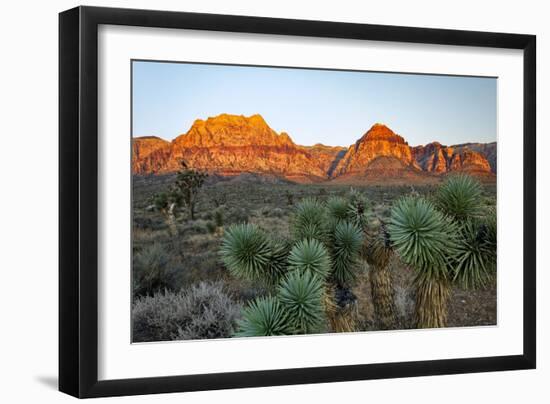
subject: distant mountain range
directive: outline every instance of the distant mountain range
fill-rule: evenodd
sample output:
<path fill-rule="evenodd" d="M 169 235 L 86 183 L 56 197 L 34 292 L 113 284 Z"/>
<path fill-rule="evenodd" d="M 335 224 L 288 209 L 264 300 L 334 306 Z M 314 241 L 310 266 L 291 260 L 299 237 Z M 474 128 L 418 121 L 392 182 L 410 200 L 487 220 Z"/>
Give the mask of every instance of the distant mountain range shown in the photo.
<path fill-rule="evenodd" d="M 170 142 L 154 136 L 134 137 L 133 142 L 132 169 L 134 174 L 160 174 L 174 172 L 180 168 L 179 162 L 182 158 L 191 167 L 224 176 L 232 176 L 249 173 L 271 175 L 297 182 L 319 182 L 328 180 L 353 183 L 361 182 L 374 183 L 391 181 L 406 182 L 418 182 L 435 180 L 451 172 L 465 172 L 491 182 L 496 178 L 496 143 L 470 143 L 448 146 L 435 142 L 422 146 L 411 147 L 404 139 L 383 124 L 375 124 L 350 147 L 336 147 L 319 144 L 312 146 L 296 145 L 285 131 L 279 134 L 270 128 L 260 114 L 248 117 L 223 114 L 205 120 L 197 119 L 188 132 L 177 137 Z"/>

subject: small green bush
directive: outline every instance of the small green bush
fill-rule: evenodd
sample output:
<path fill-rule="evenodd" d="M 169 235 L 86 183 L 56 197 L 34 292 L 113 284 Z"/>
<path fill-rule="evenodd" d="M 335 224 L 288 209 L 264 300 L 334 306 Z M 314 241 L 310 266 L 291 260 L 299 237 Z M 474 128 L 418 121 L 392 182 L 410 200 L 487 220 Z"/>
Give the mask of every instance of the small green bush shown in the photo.
<path fill-rule="evenodd" d="M 216 232 L 217 227 L 215 223 L 211 221 L 209 221 L 206 223 L 206 227 L 209 233 L 212 234 Z"/>
<path fill-rule="evenodd" d="M 159 290 L 169 287 L 170 281 L 166 269 L 168 261 L 168 255 L 166 250 L 159 243 L 155 243 L 144 248 L 133 256 L 133 271 L 132 275 L 133 291 L 134 296 L 150 295 Z"/>
<path fill-rule="evenodd" d="M 222 208 L 218 208 L 214 210 L 214 221 L 216 226 L 218 227 L 222 227 L 224 224 L 224 219 L 223 212 Z"/>

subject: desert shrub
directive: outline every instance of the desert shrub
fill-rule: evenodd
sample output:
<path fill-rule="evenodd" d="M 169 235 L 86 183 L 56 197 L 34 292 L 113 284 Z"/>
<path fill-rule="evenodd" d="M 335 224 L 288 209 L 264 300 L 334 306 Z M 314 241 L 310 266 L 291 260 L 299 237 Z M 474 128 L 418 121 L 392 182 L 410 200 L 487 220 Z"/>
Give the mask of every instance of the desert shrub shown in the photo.
<path fill-rule="evenodd" d="M 240 315 L 241 306 L 230 298 L 223 289 L 222 284 L 218 282 L 213 283 L 201 282 L 187 290 L 176 293 L 168 291 L 160 292 L 153 296 L 142 297 L 136 300 L 132 309 L 133 331 L 133 341 L 138 342 L 176 340 L 181 339 L 200 339 L 223 338 L 229 337 L 234 333 L 236 322 Z"/>
<path fill-rule="evenodd" d="M 133 220 L 134 228 L 139 229 L 164 230 L 167 227 L 165 221 L 157 217 L 145 217 L 134 215 Z"/>
<path fill-rule="evenodd" d="M 200 215 L 200 219 L 206 220 L 206 221 L 214 219 L 213 218 L 213 212 L 211 211 L 206 211 Z"/>
<path fill-rule="evenodd" d="M 235 224 L 248 223 L 249 219 L 249 214 L 247 210 L 241 207 L 234 207 L 229 210 L 227 214 L 227 223 L 230 224 Z"/>
<path fill-rule="evenodd" d="M 220 208 L 218 208 L 214 210 L 214 221 L 217 227 L 222 227 L 224 224 L 224 219 L 223 210 Z"/>
<path fill-rule="evenodd" d="M 260 214 L 265 217 L 270 216 L 271 212 L 271 211 L 270 207 L 266 206 L 263 206 L 260 211 Z"/>
<path fill-rule="evenodd" d="M 281 208 L 273 208 L 271 212 L 271 216 L 280 218 L 280 217 L 284 216 L 285 213 L 284 212 Z"/>
<path fill-rule="evenodd" d="M 217 227 L 215 223 L 211 221 L 209 221 L 206 223 L 206 227 L 209 233 L 214 234 L 217 228 Z"/>
<path fill-rule="evenodd" d="M 169 280 L 166 272 L 166 268 L 168 261 L 168 254 L 164 247 L 159 243 L 155 243 L 144 248 L 140 251 L 134 254 L 133 259 L 133 296 L 150 295 L 159 290 L 169 287 Z"/>
<path fill-rule="evenodd" d="M 285 191 L 286 201 L 287 205 L 292 206 L 294 203 L 294 197 L 293 193 L 287 190 Z"/>
<path fill-rule="evenodd" d="M 200 219 L 196 220 L 190 220 L 184 224 L 184 231 L 194 234 L 206 234 L 210 232 L 208 226 L 208 221 Z"/>

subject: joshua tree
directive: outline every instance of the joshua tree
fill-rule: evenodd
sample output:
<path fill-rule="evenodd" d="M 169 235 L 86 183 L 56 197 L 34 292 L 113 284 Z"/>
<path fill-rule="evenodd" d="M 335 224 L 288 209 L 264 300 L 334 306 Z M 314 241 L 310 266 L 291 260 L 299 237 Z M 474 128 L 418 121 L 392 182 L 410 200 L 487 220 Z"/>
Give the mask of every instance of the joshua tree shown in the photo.
<path fill-rule="evenodd" d="M 370 275 L 369 277 L 374 309 L 379 329 L 390 329 L 394 328 L 397 322 L 394 298 L 394 292 L 392 276 L 389 266 L 389 262 L 393 252 L 389 235 L 383 222 L 378 228 L 367 236 L 364 244 L 363 255 L 370 267 Z"/>
<path fill-rule="evenodd" d="M 312 332 L 319 331 L 324 320 L 323 309 L 333 317 L 330 324 L 341 324 L 332 328 L 336 331 L 353 331 L 353 322 L 351 317 L 345 321 L 332 321 L 339 316 L 345 315 L 349 317 L 353 312 L 351 306 L 355 307 L 355 298 L 348 288 L 355 278 L 363 235 L 361 229 L 349 219 L 350 211 L 349 205 L 344 199 L 334 200 L 327 206 L 315 199 L 304 199 L 296 207 L 291 220 L 291 231 L 294 237 L 294 243 L 282 240 L 271 241 L 265 233 L 252 224 L 235 225 L 228 228 L 224 236 L 220 252 L 223 262 L 231 274 L 239 278 L 262 282 L 272 292 L 277 291 L 276 297 L 289 313 L 289 320 L 294 333 Z M 244 317 L 255 316 L 259 309 L 251 309 Z M 330 215 L 330 210 L 337 207 L 338 214 L 334 209 Z"/>
<path fill-rule="evenodd" d="M 182 205 L 183 201 L 182 197 L 180 193 L 176 192 L 173 189 L 168 192 L 162 192 L 154 195 L 153 200 L 153 204 L 157 210 L 161 212 L 165 218 L 169 228 L 171 235 L 177 235 L 176 216 L 179 207 Z"/>
<path fill-rule="evenodd" d="M 194 212 L 196 200 L 196 196 L 199 190 L 208 176 L 208 174 L 204 172 L 198 171 L 188 167 L 187 163 L 183 159 L 180 163 L 181 167 L 177 174 L 174 186 L 174 191 L 180 194 L 184 203 L 187 207 L 190 219 L 194 221 Z"/>
<path fill-rule="evenodd" d="M 392 209 L 390 222 L 388 228 L 393 246 L 405 263 L 413 267 L 416 272 L 414 283 L 416 291 L 416 319 L 418 328 L 432 328 L 445 326 L 447 314 L 447 305 L 450 294 L 451 268 L 450 264 L 456 254 L 456 225 L 446 216 L 437 210 L 433 204 L 420 197 L 404 197 L 398 201 Z"/>
<path fill-rule="evenodd" d="M 475 288 L 484 286 L 496 267 L 496 211 L 492 208 L 488 213 L 483 209 L 481 184 L 472 177 L 463 174 L 451 177 L 443 183 L 436 194 L 436 204 L 443 212 L 452 217 L 458 229 L 458 235 L 457 254 L 451 265 L 454 274 L 453 279 L 466 288 Z"/>

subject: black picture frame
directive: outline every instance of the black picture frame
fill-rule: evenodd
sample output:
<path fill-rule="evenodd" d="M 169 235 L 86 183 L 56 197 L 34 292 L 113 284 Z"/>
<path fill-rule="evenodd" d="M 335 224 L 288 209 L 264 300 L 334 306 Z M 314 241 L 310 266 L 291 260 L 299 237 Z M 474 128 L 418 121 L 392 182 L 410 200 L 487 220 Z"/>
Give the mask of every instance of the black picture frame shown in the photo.
<path fill-rule="evenodd" d="M 480 32 L 269 18 L 110 8 L 78 7 L 59 14 L 59 355 L 59 390 L 80 398 L 283 385 L 495 371 L 536 368 L 536 106 L 536 36 L 530 35 Z M 518 49 L 523 50 L 524 69 L 523 86 L 523 168 L 524 172 L 523 286 L 523 354 L 507 356 L 289 369 L 99 381 L 98 376 L 98 142 L 98 28 L 99 24 L 186 29 L 398 42 Z"/>

